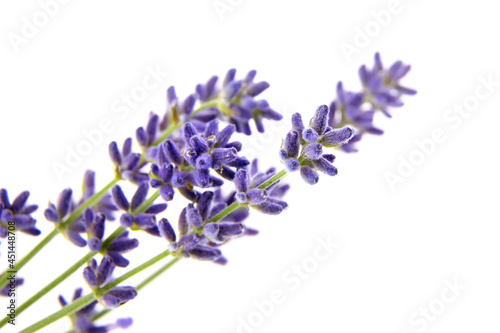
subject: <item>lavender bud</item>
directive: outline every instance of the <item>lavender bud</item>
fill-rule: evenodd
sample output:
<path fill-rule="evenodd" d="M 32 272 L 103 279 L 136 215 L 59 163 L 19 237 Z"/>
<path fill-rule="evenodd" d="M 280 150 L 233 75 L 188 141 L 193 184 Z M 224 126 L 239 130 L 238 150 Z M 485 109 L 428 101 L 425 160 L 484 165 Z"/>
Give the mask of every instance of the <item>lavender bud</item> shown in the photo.
<path fill-rule="evenodd" d="M 303 139 L 308 143 L 315 143 L 319 139 L 319 135 L 318 134 L 314 129 L 309 127 L 309 128 L 303 130 L 302 135 Z"/>
<path fill-rule="evenodd" d="M 239 223 L 220 223 L 219 226 L 219 235 L 223 236 L 224 237 L 232 237 L 242 235 L 244 232 L 244 228 L 243 224 Z"/>
<path fill-rule="evenodd" d="M 300 147 L 299 140 L 299 136 L 297 132 L 293 130 L 289 132 L 285 138 L 284 142 L 283 147 L 287 153 L 288 157 L 292 157 L 295 158 L 298 156 Z"/>
<path fill-rule="evenodd" d="M 214 160 L 222 164 L 226 164 L 236 160 L 237 154 L 237 150 L 234 148 L 216 148 L 212 150 L 212 156 Z"/>
<path fill-rule="evenodd" d="M 215 139 L 216 142 L 218 147 L 224 147 L 229 141 L 229 140 L 233 134 L 235 132 L 236 128 L 234 125 L 230 124 L 224 128 L 219 132 L 216 134 Z"/>
<path fill-rule="evenodd" d="M 107 250 L 111 252 L 117 252 L 121 253 L 129 251 L 135 248 L 139 245 L 139 243 L 137 239 L 127 239 L 129 238 L 119 239 L 118 238 L 116 239 L 110 243 Z"/>
<path fill-rule="evenodd" d="M 127 213 L 123 214 L 122 214 L 120 218 L 120 222 L 121 226 L 126 227 L 124 228 L 129 228 L 133 225 L 134 219 L 134 218 L 131 214 Z"/>
<path fill-rule="evenodd" d="M 185 207 L 181 212 L 178 222 L 178 229 L 181 236 L 186 235 L 188 231 L 188 224 L 186 216 L 187 210 Z"/>
<path fill-rule="evenodd" d="M 300 163 L 295 159 L 292 158 L 288 159 L 287 159 L 284 164 L 285 168 L 288 172 L 293 172 L 297 171 L 300 167 Z"/>
<path fill-rule="evenodd" d="M 133 197 L 132 198 L 131 204 L 130 206 L 132 211 L 136 210 L 144 201 L 146 199 L 149 187 L 147 182 L 140 183 Z"/>
<path fill-rule="evenodd" d="M 198 154 L 201 154 L 206 152 L 209 150 L 208 146 L 204 140 L 200 137 L 198 135 L 194 135 L 189 139 L 189 143 L 191 147 L 195 149 Z"/>
<path fill-rule="evenodd" d="M 322 145 L 320 144 L 310 144 L 304 148 L 304 154 L 307 158 L 311 160 L 315 160 L 321 157 L 323 151 L 322 149 Z"/>
<path fill-rule="evenodd" d="M 196 234 L 189 234 L 191 235 L 183 236 L 179 241 L 179 246 L 183 246 L 182 247 L 185 251 L 189 251 L 193 249 L 199 244 L 200 240 L 200 236 Z"/>
<path fill-rule="evenodd" d="M 173 199 L 174 195 L 174 191 L 173 187 L 169 184 L 166 184 L 160 188 L 159 192 L 163 200 L 167 201 L 171 201 Z"/>
<path fill-rule="evenodd" d="M 70 242 L 79 247 L 85 247 L 87 244 L 86 240 L 82 238 L 78 232 L 71 230 L 66 230 L 64 233 L 64 235 Z"/>
<path fill-rule="evenodd" d="M 87 266 L 86 268 L 85 266 L 83 273 L 83 277 L 85 281 L 91 289 L 96 289 L 98 285 L 97 280 L 97 279 L 94 272 L 91 268 L 92 267 Z"/>
<path fill-rule="evenodd" d="M 243 169 L 241 169 L 236 172 L 233 181 L 238 192 L 247 192 L 248 190 L 248 178 L 247 171 Z"/>
<path fill-rule="evenodd" d="M 321 158 L 315 161 L 313 161 L 314 166 L 320 171 L 321 171 L 330 176 L 334 176 L 337 175 L 338 171 L 336 167 L 331 164 L 326 158 L 322 157 Z"/>
<path fill-rule="evenodd" d="M 332 147 L 341 145 L 349 142 L 349 141 L 354 135 L 354 129 L 350 127 L 342 127 L 344 128 L 334 129 L 324 134 L 320 142 L 326 147 Z"/>
<path fill-rule="evenodd" d="M 104 284 L 111 276 L 113 272 L 115 267 L 112 260 L 109 256 L 104 256 L 101 261 L 98 267 L 97 272 L 97 283 L 99 286 Z"/>
<path fill-rule="evenodd" d="M 268 196 L 268 194 L 266 190 L 258 189 L 252 189 L 247 192 L 247 196 L 249 204 L 252 205 L 256 205 L 260 204 L 266 200 Z"/>
<path fill-rule="evenodd" d="M 319 175 L 313 170 L 308 166 L 302 166 L 300 169 L 300 173 L 304 181 L 308 184 L 313 185 L 317 183 L 319 179 Z"/>
<path fill-rule="evenodd" d="M 202 222 L 201 216 L 200 215 L 197 209 L 196 209 L 190 204 L 187 209 L 187 214 L 186 216 L 189 223 L 189 224 L 195 228 L 197 228 L 201 226 Z"/>
<path fill-rule="evenodd" d="M 183 156 L 184 158 L 189 164 L 194 165 L 196 164 L 196 159 L 198 155 L 195 149 L 191 148 L 187 148 L 183 150 L 185 151 L 184 152 Z"/>
<path fill-rule="evenodd" d="M 211 239 L 215 239 L 217 236 L 219 232 L 219 225 L 215 223 L 207 223 L 203 228 L 203 234 L 207 237 Z"/>
<path fill-rule="evenodd" d="M 138 143 L 141 147 L 146 147 L 148 144 L 148 137 L 146 132 L 144 128 L 143 127 L 139 127 L 136 131 L 136 139 Z"/>
<path fill-rule="evenodd" d="M 108 150 L 111 161 L 116 165 L 121 165 L 122 162 L 121 155 L 116 142 L 114 141 L 109 144 Z"/>
<path fill-rule="evenodd" d="M 64 217 L 68 212 L 71 202 L 72 190 L 70 189 L 64 189 L 60 194 L 58 198 L 57 205 L 57 209 L 59 217 Z"/>
<path fill-rule="evenodd" d="M 211 167 L 212 163 L 212 158 L 209 154 L 205 153 L 201 155 L 196 159 L 196 164 L 195 166 L 200 169 L 208 169 Z"/>
<path fill-rule="evenodd" d="M 262 81 L 264 82 L 254 83 L 256 84 L 251 84 L 247 87 L 246 92 L 248 95 L 253 97 L 258 95 L 268 88 L 270 86 L 268 82 Z"/>
<path fill-rule="evenodd" d="M 169 160 L 178 165 L 182 164 L 182 157 L 178 149 L 177 148 L 171 140 L 167 140 L 163 145 L 163 148 L 165 153 Z"/>
<path fill-rule="evenodd" d="M 292 129 L 298 133 L 299 135 L 299 139 L 302 140 L 303 140 L 302 135 L 303 129 L 304 131 L 304 126 L 301 115 L 300 113 L 296 113 L 292 115 Z"/>
<path fill-rule="evenodd" d="M 160 229 L 160 234 L 170 242 L 175 242 L 176 240 L 176 236 L 175 232 L 173 228 L 167 219 L 163 218 L 158 222 L 159 231 Z"/>
<path fill-rule="evenodd" d="M 328 112 L 329 114 L 328 108 L 326 105 L 322 105 L 317 108 L 317 109 L 312 119 L 311 120 L 310 126 L 320 135 L 322 135 L 325 131 L 328 125 Z"/>
<path fill-rule="evenodd" d="M 328 162 L 333 163 L 335 160 L 335 155 L 331 154 L 323 154 L 323 156 L 322 157 L 326 159 Z"/>
<path fill-rule="evenodd" d="M 130 205 L 121 188 L 118 184 L 112 188 L 112 196 L 116 205 L 121 209 L 125 211 L 129 210 Z"/>
<path fill-rule="evenodd" d="M 220 257 L 221 255 L 221 251 L 217 249 L 212 248 L 203 246 L 199 246 L 194 249 L 188 252 L 195 259 L 203 261 L 212 261 Z"/>
<path fill-rule="evenodd" d="M 148 144 L 152 143 L 156 135 L 159 119 L 158 115 L 151 113 L 151 115 L 148 122 L 146 127 L 146 131 L 148 139 Z"/>

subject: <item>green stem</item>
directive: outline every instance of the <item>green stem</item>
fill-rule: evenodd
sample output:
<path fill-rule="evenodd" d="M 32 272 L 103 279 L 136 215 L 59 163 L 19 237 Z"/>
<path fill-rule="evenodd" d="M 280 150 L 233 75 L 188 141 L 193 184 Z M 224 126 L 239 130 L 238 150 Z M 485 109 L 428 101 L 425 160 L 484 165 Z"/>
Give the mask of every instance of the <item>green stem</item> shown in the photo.
<path fill-rule="evenodd" d="M 31 326 L 19 332 L 20 333 L 28 333 L 35 332 L 40 329 L 56 321 L 65 316 L 71 315 L 71 314 L 88 305 L 96 299 L 94 294 L 89 294 L 85 296 L 78 299 L 72 303 L 64 307 L 59 311 L 47 317 L 43 320 L 38 322 Z"/>
<path fill-rule="evenodd" d="M 42 320 L 23 330 L 19 333 L 29 333 L 34 332 L 56 321 L 65 316 L 68 316 L 94 301 L 97 297 L 92 293 L 76 300 L 76 301 L 64 307 L 60 310 Z M 122 282 L 139 273 L 160 261 L 164 259 L 170 255 L 170 251 L 166 250 L 147 261 L 116 279 L 110 282 L 103 287 L 97 290 L 97 294 L 101 295 L 108 291 Z"/>
<path fill-rule="evenodd" d="M 38 292 L 25 302 L 19 306 L 16 310 L 16 317 L 23 312 L 34 303 L 54 288 L 68 277 L 79 268 L 82 266 L 98 252 L 89 252 L 83 257 L 55 279 Z M 0 323 L 0 328 L 4 326 L 10 319 L 7 315 Z"/>
<path fill-rule="evenodd" d="M 74 264 L 63 273 L 38 292 L 25 302 L 19 306 L 16 312 L 17 316 L 54 288 L 75 272 L 89 260 L 93 258 L 98 252 L 94 252 L 90 251 L 82 258 Z M 146 211 L 151 204 L 159 197 L 159 191 L 155 191 L 150 197 L 135 210 L 133 212 L 134 215 Z M 124 232 L 127 228 L 120 226 L 102 242 L 102 249 L 106 249 L 112 241 Z M 8 321 L 10 317 L 5 317 L 0 323 L 0 328 L 4 326 Z"/>
<path fill-rule="evenodd" d="M 47 244 L 57 235 L 60 233 L 56 227 L 55 229 L 41 240 L 28 254 L 15 264 L 13 271 L 18 271 L 30 260 Z M 0 289 L 7 285 L 9 281 L 5 281 L 8 274 L 6 269 L 6 271 L 0 275 Z"/>
<path fill-rule="evenodd" d="M 119 177 L 116 177 L 111 181 L 98 192 L 93 195 L 81 205 L 76 208 L 69 216 L 67 219 L 61 222 L 59 227 L 62 228 L 66 226 L 71 224 L 74 220 L 80 217 L 85 209 L 93 205 L 99 201 L 117 182 L 121 180 Z"/>
<path fill-rule="evenodd" d="M 138 291 L 139 291 L 162 274 L 180 260 L 180 258 L 175 258 L 170 261 L 141 282 L 134 288 Z M 106 309 L 101 311 L 92 317 L 92 321 L 95 321 L 102 317 L 111 311 L 111 309 Z"/>
<path fill-rule="evenodd" d="M 153 142 L 150 146 L 156 146 L 158 145 L 169 137 L 175 130 L 179 129 L 182 125 L 181 123 L 174 123 L 176 124 L 171 124 L 160 137 Z M 191 118 L 199 112 L 205 109 L 216 106 L 217 106 L 219 102 L 218 98 L 213 100 L 209 101 L 201 105 L 195 110 L 191 113 L 190 118 Z M 142 155 L 141 158 L 142 160 Z"/>
<path fill-rule="evenodd" d="M 98 293 L 104 293 L 130 277 L 149 267 L 159 261 L 171 254 L 168 250 L 154 257 L 136 268 L 126 273 L 122 276 L 112 281 L 102 288 L 98 289 Z M 140 284 L 138 286 L 139 289 L 143 287 L 160 275 L 178 261 L 177 257 L 147 278 Z M 217 222 L 238 208 L 243 206 L 237 202 L 234 202 L 211 219 L 209 223 Z M 257 188 L 264 189 L 282 179 L 287 175 L 287 171 L 284 169 L 263 183 Z M 145 211 L 154 200 L 159 196 L 159 192 L 157 190 L 144 204 L 139 206 L 134 213 L 141 211 Z M 97 314 L 93 320 L 96 320 L 106 314 L 110 310 L 103 310 L 106 312 Z M 121 228 L 120 226 L 110 237 L 114 235 L 118 236 L 123 231 L 117 232 Z M 62 317 L 60 316 L 39 327 L 43 327 Z M 37 323 L 36 325 L 41 323 L 54 316 L 55 314 Z M 34 331 L 25 331 L 29 333 Z M 106 244 L 107 240 L 102 245 Z M 147 201 L 149 204 L 145 205 Z M 76 308 L 73 312 L 78 310 Z"/>
<path fill-rule="evenodd" d="M 258 186 L 259 189 L 265 189 L 279 180 L 283 179 L 287 174 L 287 171 L 284 169 L 282 170 Z M 299 161 L 300 163 L 300 158 Z"/>
<path fill-rule="evenodd" d="M 121 179 L 115 178 L 105 186 L 98 192 L 94 194 L 77 208 L 64 220 L 60 222 L 60 225 L 38 243 L 27 255 L 17 262 L 12 270 L 18 271 L 36 255 L 40 251 L 57 235 L 59 234 L 59 229 L 64 227 L 68 225 L 81 215 L 84 210 L 98 202 L 108 191 L 112 187 Z M 6 282 L 7 270 L 0 275 L 0 289 L 6 286 L 8 282 L 7 280 Z"/>

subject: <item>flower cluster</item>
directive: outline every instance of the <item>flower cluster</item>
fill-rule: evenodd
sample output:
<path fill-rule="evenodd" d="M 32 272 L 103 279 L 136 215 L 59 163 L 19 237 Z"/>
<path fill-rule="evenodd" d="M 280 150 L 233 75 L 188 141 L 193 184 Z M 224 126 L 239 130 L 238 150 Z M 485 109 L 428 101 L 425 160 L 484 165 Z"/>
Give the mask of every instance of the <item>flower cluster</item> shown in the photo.
<path fill-rule="evenodd" d="M 255 235 L 258 231 L 247 226 L 246 220 L 252 210 L 271 215 L 279 215 L 289 206 L 283 199 L 290 186 L 280 180 L 289 172 L 299 172 L 307 184 L 316 184 L 319 179 L 318 171 L 334 177 L 338 172 L 334 165 L 335 155 L 325 150 L 332 148 L 355 151 L 354 145 L 364 133 L 381 134 L 381 130 L 372 125 L 374 113 L 378 110 L 389 116 L 388 108 L 402 106 L 401 95 L 416 93 L 398 82 L 411 68 L 398 61 L 385 70 L 377 53 L 374 67 L 370 70 L 363 66 L 359 71 L 364 90 L 359 93 L 345 91 L 341 82 L 337 87 L 337 97 L 329 109 L 326 105 L 319 106 L 306 128 L 299 113 L 292 115 L 292 128 L 283 141 L 279 154 L 285 170 L 277 172 L 275 168 L 259 172 L 257 159 L 251 162 L 242 155 L 242 143 L 233 139 L 239 132 L 250 136 L 252 120 L 258 132 L 264 132 L 264 119 L 277 121 L 283 117 L 271 108 L 266 100 L 256 98 L 270 86 L 266 81 L 255 81 L 256 71 L 251 71 L 242 79 L 236 79 L 236 70 L 229 70 L 219 86 L 216 75 L 203 84 L 198 84 L 193 92 L 184 99 L 178 98 L 174 86 L 167 89 L 167 110 L 163 117 L 151 112 L 145 125 L 137 128 L 135 134 L 136 148 L 131 137 L 126 139 L 120 149 L 115 141 L 108 148 L 116 177 L 100 191 L 95 191 L 95 173 L 88 170 L 84 177 L 82 199 L 73 200 L 73 191 L 69 188 L 62 191 L 55 203 L 50 203 L 44 213 L 45 218 L 56 225 L 56 230 L 76 246 L 83 247 L 88 246 L 90 259 L 83 271 L 83 278 L 95 297 L 95 301 L 70 315 L 75 332 L 107 332 L 112 329 L 129 327 L 132 321 L 127 318 L 105 326 L 93 325 L 97 303 L 111 310 L 135 298 L 138 292 L 134 287 L 117 285 L 117 281 L 107 288 L 116 267 L 127 267 L 129 263 L 124 254 L 139 247 L 139 241 L 130 235 L 135 232 L 165 239 L 163 252 L 140 267 L 170 255 L 179 259 L 186 258 L 223 264 L 227 262 L 221 251 L 221 246 L 239 237 Z M 5 237 L 8 221 L 15 221 L 18 230 L 34 235 L 40 234 L 31 215 L 37 209 L 37 205 L 25 205 L 30 192 L 23 192 L 10 204 L 6 189 L 0 191 L 0 237 Z M 168 205 L 175 198 L 187 200 L 180 214 L 175 228 L 165 215 Z M 117 181 L 127 181 L 136 186 L 134 194 L 128 197 Z M 119 225 L 108 238 L 104 236 L 119 209 Z M 77 289 L 73 301 L 81 297 L 83 290 Z M 102 255 L 99 265 L 92 256 Z M 68 303 L 60 296 L 60 304 L 64 306 Z"/>
<path fill-rule="evenodd" d="M 105 219 L 114 220 L 114 213 L 117 209 L 109 194 L 106 194 L 92 206 L 92 208 L 85 211 L 84 214 L 74 216 L 73 212 L 83 203 L 87 201 L 95 192 L 95 174 L 92 170 L 85 173 L 82 187 L 83 193 L 82 198 L 75 202 L 72 198 L 74 192 L 70 189 L 66 189 L 61 192 L 57 200 L 56 204 L 49 202 L 48 208 L 44 211 L 44 215 L 47 220 L 54 223 L 63 235 L 71 242 L 78 247 L 83 247 L 87 245 L 87 241 L 82 235 L 88 233 L 87 237 L 96 238 L 91 234 L 95 231 L 88 230 L 94 219 L 94 212 L 97 214 L 95 218 L 103 221 L 99 223 L 104 224 Z"/>
<path fill-rule="evenodd" d="M 330 104 L 329 126 L 333 128 L 343 126 L 348 124 L 356 128 L 356 134 L 349 143 L 342 146 L 341 149 L 346 152 L 356 152 L 355 143 L 360 141 L 364 133 L 379 135 L 383 134 L 382 130 L 376 127 L 373 123 L 374 115 L 378 110 L 388 117 L 390 117 L 389 108 L 404 106 L 400 98 L 404 95 L 412 95 L 417 94 L 415 90 L 402 86 L 400 81 L 409 71 L 411 67 L 402 63 L 401 61 L 397 61 L 388 68 L 384 68 L 379 53 L 375 53 L 375 63 L 372 69 L 368 69 L 365 65 L 361 66 L 359 70 L 359 75 L 363 89 L 361 92 L 356 92 L 346 91 L 343 86 L 342 82 L 338 82 L 337 87 L 337 98 Z"/>
<path fill-rule="evenodd" d="M 115 287 L 104 293 L 100 292 L 99 288 L 103 286 L 112 280 L 112 276 L 115 266 L 113 259 L 109 256 L 104 256 L 98 266 L 95 259 L 92 259 L 87 267 L 83 270 L 83 276 L 87 284 L 97 296 L 100 303 L 107 308 L 115 308 L 123 304 L 137 296 L 137 291 L 132 287 L 127 286 L 123 287 Z"/>
<path fill-rule="evenodd" d="M 17 196 L 12 203 L 10 202 L 7 190 L 5 189 L 0 189 L 0 238 L 7 238 L 8 232 L 9 222 L 14 221 L 15 223 L 15 230 L 36 236 L 40 234 L 40 230 L 35 227 L 36 220 L 30 215 L 37 210 L 38 206 L 36 205 L 26 205 L 27 201 L 30 194 L 29 191 L 24 191 Z"/>
<path fill-rule="evenodd" d="M 301 175 L 305 182 L 312 185 L 317 183 L 319 179 L 319 174 L 315 171 L 320 171 L 330 176 L 335 176 L 338 172 L 336 167 L 333 164 L 335 155 L 323 152 L 323 148 L 337 147 L 347 143 L 354 137 L 354 131 L 351 127 L 347 126 L 335 129 L 328 126 L 329 116 L 329 111 L 327 105 L 321 105 L 317 109 L 307 128 L 304 126 L 301 115 L 297 113 L 292 116 L 292 129 L 285 138 L 279 153 L 280 157 L 286 168 L 290 173 L 299 170 Z"/>
<path fill-rule="evenodd" d="M 75 333 L 106 333 L 117 328 L 125 329 L 132 325 L 132 318 L 120 318 L 114 323 L 102 326 L 98 326 L 93 323 L 93 316 L 98 313 L 96 307 L 99 302 L 95 301 L 90 304 L 75 312 L 69 316 Z M 72 300 L 72 303 L 82 297 L 83 288 L 79 288 L 75 290 Z M 62 307 L 64 307 L 69 304 L 64 297 L 60 295 L 59 298 L 59 302 Z"/>
<path fill-rule="evenodd" d="M 236 130 L 250 136 L 251 132 L 249 121 L 253 119 L 259 132 L 264 132 L 263 119 L 276 120 L 282 120 L 282 115 L 270 108 L 269 103 L 265 100 L 257 100 L 254 98 L 270 87 L 266 81 L 254 82 L 257 72 L 253 70 L 249 72 L 244 79 L 236 80 L 236 69 L 230 69 L 227 73 L 223 81 L 221 88 L 217 89 L 216 85 L 218 78 L 215 76 L 209 79 L 205 85 L 199 84 L 196 88 L 196 94 L 201 101 L 217 100 L 217 104 L 214 108 L 219 111 L 221 116 L 226 120 L 236 126 Z"/>

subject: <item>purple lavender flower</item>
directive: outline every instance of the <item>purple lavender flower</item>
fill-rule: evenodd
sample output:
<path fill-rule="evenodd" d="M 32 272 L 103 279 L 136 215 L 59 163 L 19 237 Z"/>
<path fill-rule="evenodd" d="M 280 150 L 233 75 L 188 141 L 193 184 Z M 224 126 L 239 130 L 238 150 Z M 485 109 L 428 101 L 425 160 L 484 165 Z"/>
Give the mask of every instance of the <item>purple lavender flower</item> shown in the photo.
<path fill-rule="evenodd" d="M 83 275 L 84 279 L 88 285 L 96 294 L 100 303 L 107 308 L 115 308 L 129 301 L 137 296 L 137 291 L 132 287 L 115 287 L 103 294 L 97 292 L 100 288 L 112 280 L 112 276 L 115 266 L 113 259 L 109 256 L 104 256 L 99 264 L 93 259 L 90 261 L 88 266 L 84 268 Z"/>
<path fill-rule="evenodd" d="M 24 191 L 17 196 L 11 204 L 9 199 L 7 189 L 0 189 L 0 238 L 4 238 L 7 237 L 8 233 L 9 222 L 14 221 L 15 223 L 15 230 L 36 236 L 40 234 L 40 230 L 35 227 L 36 220 L 30 215 L 39 207 L 36 205 L 28 205 L 27 201 L 30 194 L 29 191 Z"/>
<path fill-rule="evenodd" d="M 301 114 L 294 114 L 292 117 L 292 129 L 287 135 L 279 152 L 280 158 L 284 164 L 287 171 L 292 172 L 300 170 L 300 173 L 305 182 L 312 185 L 317 183 L 319 179 L 318 170 L 330 176 L 336 176 L 337 170 L 333 163 L 335 159 L 335 155 L 328 153 L 324 153 L 324 148 L 337 147 L 347 144 L 354 136 L 354 129 L 348 126 L 337 128 L 332 128 L 329 121 L 330 113 L 326 104 L 318 107 L 307 128 L 303 125 Z"/>
<path fill-rule="evenodd" d="M 206 102 L 212 100 L 218 101 L 217 106 L 212 109 L 219 110 L 221 119 L 225 119 L 236 126 L 236 131 L 250 135 L 251 131 L 249 121 L 253 119 L 259 132 L 264 132 L 263 119 L 276 120 L 282 120 L 282 115 L 272 109 L 266 100 L 257 100 L 254 98 L 260 94 L 270 86 L 266 81 L 257 82 L 253 82 L 257 72 L 254 70 L 250 71 L 244 79 L 236 80 L 236 70 L 232 69 L 227 72 L 220 89 L 216 87 L 217 77 L 210 78 L 206 84 L 197 86 L 196 90 L 199 100 Z"/>
<path fill-rule="evenodd" d="M 72 325 L 73 331 L 80 333 L 106 333 L 118 328 L 125 329 L 132 325 L 132 318 L 122 318 L 118 319 L 113 323 L 101 326 L 97 326 L 92 319 L 98 312 L 96 307 L 99 302 L 95 301 L 75 312 L 69 316 Z M 82 287 L 75 290 L 72 300 L 74 302 L 82 296 Z M 62 307 L 68 305 L 68 303 L 63 296 L 60 295 L 58 300 Z"/>
<path fill-rule="evenodd" d="M 212 120 L 207 126 L 203 134 L 198 134 L 194 127 L 190 123 L 186 123 L 183 128 L 183 132 L 186 148 L 184 148 L 184 160 L 189 164 L 195 167 L 197 172 L 196 174 L 192 174 L 195 182 L 199 182 L 205 170 L 211 168 L 218 172 L 223 177 L 232 173 L 226 171 L 232 167 L 239 169 L 244 167 L 249 164 L 247 158 L 237 156 L 238 151 L 241 150 L 241 142 L 229 142 L 232 135 L 236 129 L 234 125 L 229 125 L 219 131 L 217 120 Z"/>
<path fill-rule="evenodd" d="M 114 203 L 110 194 L 106 193 L 98 202 L 91 207 L 94 213 L 101 213 L 105 216 L 106 220 L 111 221 L 115 220 L 114 212 L 118 210 Z M 78 201 L 77 201 L 76 205 L 72 204 L 70 208 L 72 212 L 77 206 L 79 206 L 88 200 L 91 196 L 95 194 L 95 171 L 87 170 L 84 175 L 82 186 L 82 198 Z"/>
<path fill-rule="evenodd" d="M 333 128 L 340 127 L 349 124 L 356 128 L 356 134 L 350 142 L 342 146 L 341 149 L 346 152 L 356 152 L 357 150 L 354 144 L 360 141 L 362 137 L 365 133 L 378 135 L 384 134 L 382 130 L 376 127 L 373 123 L 375 112 L 380 111 L 390 118 L 389 108 L 394 107 L 399 107 L 403 105 L 401 99 L 403 95 L 415 95 L 416 91 L 401 85 L 400 81 L 410 70 L 410 65 L 404 65 L 401 61 L 397 61 L 386 70 L 383 66 L 379 54 L 375 53 L 375 64 L 372 69 L 368 69 L 363 65 L 359 70 L 359 74 L 363 88 L 363 92 L 351 92 L 344 89 L 342 82 L 338 82 L 337 87 L 337 97 L 330 105 L 329 126 Z"/>
<path fill-rule="evenodd" d="M 126 197 L 119 185 L 115 185 L 112 189 L 112 196 L 115 203 L 119 208 L 125 212 L 120 218 L 120 224 L 124 227 L 129 228 L 132 230 L 142 230 L 159 237 L 159 231 L 156 222 L 155 215 L 163 211 L 167 208 L 167 204 L 163 203 L 152 205 L 143 213 L 137 213 L 136 211 L 146 199 L 149 187 L 148 182 L 142 182 L 138 187 L 130 202 Z"/>
<path fill-rule="evenodd" d="M 411 67 L 410 65 L 405 65 L 400 61 L 398 61 L 393 64 L 387 69 L 384 68 L 381 61 L 379 53 L 375 53 L 375 63 L 372 69 L 368 70 L 365 65 L 360 67 L 359 74 L 365 93 L 365 99 L 371 101 L 376 108 L 380 110 L 389 117 L 391 117 L 387 110 L 388 107 L 400 107 L 404 104 L 400 99 L 402 95 L 415 95 L 417 91 L 403 86 L 398 82 L 408 73 Z"/>
<path fill-rule="evenodd" d="M 112 258 L 114 265 L 118 267 L 127 267 L 129 263 L 129 260 L 125 258 L 122 254 L 130 251 L 138 247 L 139 243 L 137 239 L 133 238 L 129 238 L 129 232 L 125 231 L 112 241 L 109 244 L 105 249 L 100 250 L 101 254 L 106 255 Z"/>
<path fill-rule="evenodd" d="M 83 218 L 74 219 L 71 223 L 60 223 L 71 214 L 72 202 L 72 189 L 65 189 L 60 194 L 57 201 L 57 205 L 49 202 L 48 208 L 44 211 L 44 215 L 47 220 L 56 224 L 64 237 L 78 247 L 83 247 L 87 244 L 85 239 L 79 234 L 87 232 L 87 228 Z"/>
<path fill-rule="evenodd" d="M 112 161 L 115 166 L 115 174 L 121 178 L 121 179 L 128 180 L 136 184 L 149 180 L 148 175 L 140 170 L 147 162 L 141 160 L 141 154 L 132 152 L 132 138 L 127 138 L 124 143 L 121 151 L 119 150 L 116 142 L 111 142 L 109 146 L 109 154 Z"/>
<path fill-rule="evenodd" d="M 197 128 L 203 128 L 206 123 L 214 119 L 220 115 L 220 111 L 213 107 L 200 110 L 196 110 L 194 109 L 197 99 L 196 94 L 190 94 L 184 101 L 180 101 L 175 91 L 175 87 L 170 86 L 167 91 L 167 110 L 160 123 L 159 127 L 160 131 L 165 131 L 168 125 L 173 125 L 189 121 Z"/>

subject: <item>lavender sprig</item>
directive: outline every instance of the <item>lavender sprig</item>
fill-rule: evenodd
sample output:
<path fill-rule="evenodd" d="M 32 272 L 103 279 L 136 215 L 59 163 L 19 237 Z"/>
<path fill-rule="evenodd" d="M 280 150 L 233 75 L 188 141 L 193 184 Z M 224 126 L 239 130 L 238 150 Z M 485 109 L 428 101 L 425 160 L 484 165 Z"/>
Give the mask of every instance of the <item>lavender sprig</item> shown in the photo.
<path fill-rule="evenodd" d="M 181 102 L 172 87 L 167 91 L 168 108 L 164 117 L 151 113 L 146 126 L 136 129 L 136 138 L 142 153 L 133 153 L 131 138 L 127 139 L 120 150 L 115 142 L 110 144 L 109 151 L 116 177 L 99 196 L 93 195 L 93 174 L 90 188 L 81 201 L 73 202 L 71 188 L 62 191 L 56 204 L 49 204 L 45 217 L 56 224 L 56 229 L 77 246 L 89 246 L 90 252 L 51 284 L 27 302 L 29 305 L 76 270 L 83 259 L 91 259 L 84 271 L 84 278 L 94 294 L 79 298 L 53 316 L 34 325 L 32 329 L 42 327 L 55 318 L 72 313 L 97 299 L 105 306 L 112 308 L 133 299 L 137 293 L 134 288 L 117 286 L 129 277 L 167 257 L 190 258 L 223 264 L 227 262 L 219 247 L 243 235 L 255 235 L 257 231 L 245 225 L 251 208 L 267 214 L 278 215 L 289 205 L 281 198 L 289 188 L 280 181 L 290 172 L 299 171 L 303 179 L 310 184 L 318 183 L 318 170 L 333 177 L 337 172 L 334 155 L 323 150 L 339 147 L 346 151 L 354 151 L 352 144 L 360 139 L 363 133 L 381 134 L 372 124 L 374 111 L 379 110 L 389 116 L 388 108 L 402 105 L 400 96 L 416 92 L 398 83 L 410 68 L 399 62 L 385 70 L 377 53 L 375 67 L 369 71 L 363 66 L 360 73 L 364 89 L 360 94 L 345 92 L 339 82 L 337 99 L 330 110 L 324 104 L 317 109 L 306 129 L 299 113 L 292 116 L 292 129 L 285 138 L 279 155 L 286 169 L 279 172 L 272 168 L 266 172 L 258 172 L 256 160 L 251 165 L 245 157 L 237 155 L 241 150 L 241 143 L 229 140 L 234 131 L 251 135 L 249 120 L 253 120 L 261 133 L 264 129 L 262 119 L 280 120 L 281 116 L 270 108 L 265 100 L 256 100 L 255 97 L 268 88 L 267 82 L 254 82 L 256 72 L 252 71 L 242 80 L 235 80 L 235 70 L 230 70 L 219 88 L 215 76 L 204 85 L 198 85 L 195 92 Z M 161 236 L 169 242 L 168 249 L 115 280 L 110 281 L 114 266 L 125 267 L 130 263 L 120 254 L 138 247 L 137 240 L 128 238 L 128 231 L 144 231 L 154 236 Z M 180 214 L 177 231 L 167 219 L 160 216 L 174 196 L 176 190 L 190 201 Z M 107 239 L 103 239 L 106 222 L 113 219 L 115 205 L 123 211 L 118 228 Z M 137 185 L 137 190 L 129 201 L 120 186 L 114 186 L 118 180 L 127 180 Z M 228 195 L 222 195 L 222 185 L 233 188 Z M 219 120 L 231 123 L 219 131 Z M 98 252 L 103 256 L 99 265 L 93 258 Z M 157 190 L 146 200 L 149 187 Z M 145 172 L 144 167 L 151 163 L 151 172 Z M 112 186 L 112 197 L 104 196 Z M 152 204 L 160 196 L 165 202 Z M 201 104 L 199 108 L 194 108 L 198 100 Z"/>

